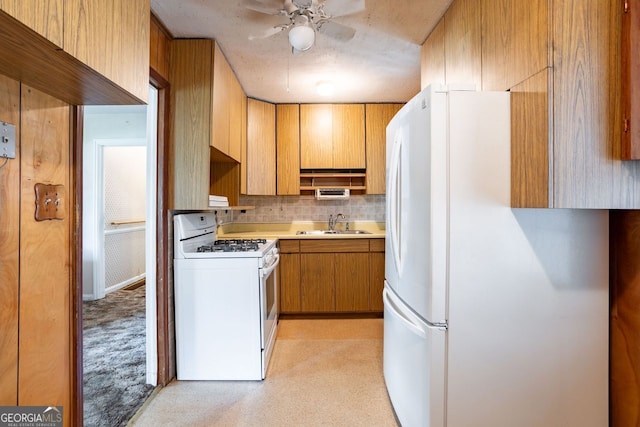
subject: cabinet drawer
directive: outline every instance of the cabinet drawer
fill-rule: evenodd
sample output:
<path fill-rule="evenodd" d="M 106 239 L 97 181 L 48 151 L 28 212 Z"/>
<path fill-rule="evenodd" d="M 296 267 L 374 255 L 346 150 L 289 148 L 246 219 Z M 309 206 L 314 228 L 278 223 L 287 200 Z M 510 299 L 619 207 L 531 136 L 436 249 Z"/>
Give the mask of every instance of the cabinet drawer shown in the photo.
<path fill-rule="evenodd" d="M 369 239 L 320 239 L 316 240 L 300 240 L 300 252 L 327 252 L 331 253 L 338 252 L 369 252 Z"/>
<path fill-rule="evenodd" d="M 283 253 L 296 253 L 300 252 L 300 247 L 299 240 L 280 240 L 279 242 L 280 252 Z"/>
<path fill-rule="evenodd" d="M 385 250 L 385 239 L 371 239 L 370 242 L 370 251 L 373 252 L 384 252 Z"/>

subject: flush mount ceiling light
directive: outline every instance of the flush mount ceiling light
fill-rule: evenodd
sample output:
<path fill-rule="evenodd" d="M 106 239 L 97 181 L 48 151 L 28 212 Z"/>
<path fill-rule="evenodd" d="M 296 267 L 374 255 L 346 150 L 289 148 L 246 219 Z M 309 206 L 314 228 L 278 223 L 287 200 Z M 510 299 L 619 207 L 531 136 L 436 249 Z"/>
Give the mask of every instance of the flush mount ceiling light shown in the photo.
<path fill-rule="evenodd" d="M 316 85 L 316 91 L 319 95 L 324 96 L 329 96 L 333 94 L 334 90 L 334 86 L 332 82 L 328 81 L 319 81 Z"/>
<path fill-rule="evenodd" d="M 306 15 L 301 14 L 296 17 L 294 24 L 289 31 L 288 35 L 291 46 L 295 49 L 301 51 L 305 51 L 309 49 L 314 45 L 315 39 L 315 30 L 312 23 Z"/>

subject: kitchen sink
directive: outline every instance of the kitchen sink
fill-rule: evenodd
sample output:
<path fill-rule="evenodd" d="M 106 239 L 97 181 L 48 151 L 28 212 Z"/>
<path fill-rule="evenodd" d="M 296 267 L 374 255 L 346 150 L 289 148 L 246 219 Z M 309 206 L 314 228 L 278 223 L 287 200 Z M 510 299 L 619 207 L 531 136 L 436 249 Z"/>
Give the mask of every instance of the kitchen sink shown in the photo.
<path fill-rule="evenodd" d="M 370 232 L 362 230 L 301 230 L 296 232 L 297 235 L 323 235 L 344 234 L 371 234 Z"/>

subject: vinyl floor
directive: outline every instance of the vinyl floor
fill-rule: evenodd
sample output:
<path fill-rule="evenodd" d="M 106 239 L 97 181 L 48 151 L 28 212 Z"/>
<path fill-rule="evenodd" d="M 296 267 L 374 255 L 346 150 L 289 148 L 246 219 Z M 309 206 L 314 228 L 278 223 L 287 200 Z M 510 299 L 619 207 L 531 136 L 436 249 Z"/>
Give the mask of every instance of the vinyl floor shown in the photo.
<path fill-rule="evenodd" d="M 286 319 L 280 321 L 277 340 L 265 381 L 174 381 L 153 395 L 130 422 L 131 426 L 348 426 L 398 426 L 385 387 L 382 370 L 383 319 Z"/>

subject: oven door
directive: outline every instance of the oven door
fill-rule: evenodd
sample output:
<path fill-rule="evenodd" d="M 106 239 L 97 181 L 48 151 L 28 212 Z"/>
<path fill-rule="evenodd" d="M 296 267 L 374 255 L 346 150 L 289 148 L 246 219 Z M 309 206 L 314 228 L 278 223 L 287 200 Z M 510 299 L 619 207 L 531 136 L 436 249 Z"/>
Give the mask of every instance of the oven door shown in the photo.
<path fill-rule="evenodd" d="M 260 279 L 261 331 L 262 359 L 263 359 L 262 368 L 262 376 L 265 377 L 266 372 L 275 341 L 278 318 L 278 274 L 279 254 L 274 255 L 271 263 L 260 270 Z"/>

